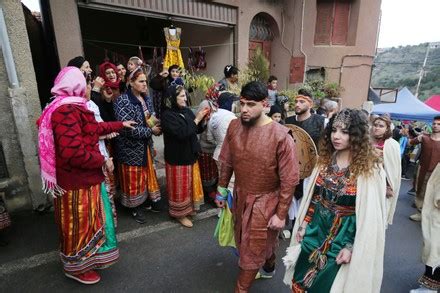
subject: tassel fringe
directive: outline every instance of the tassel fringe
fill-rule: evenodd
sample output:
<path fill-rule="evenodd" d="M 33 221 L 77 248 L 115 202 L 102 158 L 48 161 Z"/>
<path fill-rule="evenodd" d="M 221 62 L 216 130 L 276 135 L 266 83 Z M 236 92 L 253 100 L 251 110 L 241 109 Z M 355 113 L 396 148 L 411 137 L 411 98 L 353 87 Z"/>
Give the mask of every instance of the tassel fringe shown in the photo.
<path fill-rule="evenodd" d="M 290 287 L 291 285 L 292 287 L 292 281 L 294 273 L 295 266 L 301 252 L 301 246 L 300 244 L 296 244 L 296 245 L 288 247 L 286 251 L 286 256 L 282 259 L 284 264 L 286 268 L 286 272 L 284 277 L 283 282 Z"/>
<path fill-rule="evenodd" d="M 316 276 L 318 271 L 317 270 L 315 266 L 308 271 L 304 277 L 303 282 L 304 287 L 309 288 L 311 287 Z"/>
<path fill-rule="evenodd" d="M 54 198 L 62 196 L 65 192 L 65 190 L 55 183 L 42 178 L 42 189 L 44 193 L 52 195 Z"/>

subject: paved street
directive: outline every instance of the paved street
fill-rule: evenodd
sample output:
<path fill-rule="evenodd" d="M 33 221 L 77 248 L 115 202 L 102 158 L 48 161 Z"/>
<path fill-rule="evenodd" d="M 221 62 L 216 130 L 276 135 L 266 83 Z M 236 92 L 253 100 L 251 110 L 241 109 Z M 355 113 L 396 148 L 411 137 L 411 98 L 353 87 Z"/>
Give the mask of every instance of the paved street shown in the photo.
<path fill-rule="evenodd" d="M 10 232 L 11 244 L 5 248 L 0 248 L 0 278 L 3 292 L 52 292 L 62 290 L 68 292 L 80 290 L 89 292 L 232 292 L 234 280 L 237 273 L 237 259 L 230 249 L 218 247 L 212 236 L 216 222 L 215 209 L 206 210 L 201 213 L 202 218 L 196 221 L 193 229 L 185 229 L 169 219 L 166 214 L 151 214 L 148 225 L 139 225 L 133 221 L 126 210 L 120 209 L 119 232 L 121 257 L 119 262 L 109 269 L 102 271 L 102 282 L 93 286 L 85 286 L 68 279 L 63 276 L 57 254 L 57 236 L 52 214 L 39 215 L 19 214 L 14 217 L 14 229 Z M 421 236 L 420 225 L 409 220 L 408 216 L 415 210 L 410 207 L 413 197 L 406 194 L 410 182 L 403 182 L 402 190 L 394 225 L 388 229 L 385 262 L 385 271 L 382 292 L 406 292 L 417 286 L 416 280 L 423 269 L 420 259 Z M 284 270 L 279 261 L 278 274 L 274 280 L 257 281 L 253 287 L 251 292 L 289 292 L 288 288 L 283 285 L 281 281 Z M 283 241 L 278 251 L 279 256 L 283 256 L 287 242 Z"/>

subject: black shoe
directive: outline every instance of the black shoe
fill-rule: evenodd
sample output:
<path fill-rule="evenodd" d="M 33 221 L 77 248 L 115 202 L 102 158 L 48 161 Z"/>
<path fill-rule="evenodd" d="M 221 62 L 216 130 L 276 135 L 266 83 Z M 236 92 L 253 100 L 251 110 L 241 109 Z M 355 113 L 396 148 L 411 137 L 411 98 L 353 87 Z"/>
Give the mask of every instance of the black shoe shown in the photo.
<path fill-rule="evenodd" d="M 6 235 L 5 237 L 4 232 L 0 231 L 0 247 L 4 247 L 8 245 L 9 244 L 7 240 L 6 239 Z"/>
<path fill-rule="evenodd" d="M 137 207 L 132 209 L 132 216 L 134 217 L 135 221 L 141 224 L 143 224 L 147 222 L 147 218 L 145 213 L 143 209 L 141 207 Z"/>
<path fill-rule="evenodd" d="M 154 212 L 156 213 L 161 212 L 165 209 L 164 208 L 162 200 L 157 200 L 159 201 L 153 202 L 150 203 L 150 207 L 149 211 Z"/>

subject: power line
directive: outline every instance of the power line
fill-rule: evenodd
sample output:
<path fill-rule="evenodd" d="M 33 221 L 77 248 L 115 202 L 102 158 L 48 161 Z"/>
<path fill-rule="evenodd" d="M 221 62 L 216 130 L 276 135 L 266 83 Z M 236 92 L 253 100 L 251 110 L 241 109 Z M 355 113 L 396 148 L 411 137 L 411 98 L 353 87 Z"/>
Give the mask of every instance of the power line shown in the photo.
<path fill-rule="evenodd" d="M 379 64 L 396 65 L 421 65 L 424 63 L 422 62 L 375 62 L 372 64 Z M 429 66 L 433 65 L 436 66 L 440 66 L 440 62 L 439 64 L 433 63 L 431 63 L 426 66 Z"/>
<path fill-rule="evenodd" d="M 153 48 L 166 48 L 166 46 L 157 46 L 147 45 L 128 43 L 124 43 L 108 41 L 99 40 L 87 39 L 83 39 L 84 42 L 93 43 L 102 43 L 111 45 L 128 46 L 132 47 Z M 179 47 L 179 49 L 189 49 L 201 47 L 202 48 L 216 47 L 227 46 L 238 44 L 238 42 L 230 42 L 228 43 L 211 44 L 207 45 L 195 45 L 186 47 L 184 46 Z"/>

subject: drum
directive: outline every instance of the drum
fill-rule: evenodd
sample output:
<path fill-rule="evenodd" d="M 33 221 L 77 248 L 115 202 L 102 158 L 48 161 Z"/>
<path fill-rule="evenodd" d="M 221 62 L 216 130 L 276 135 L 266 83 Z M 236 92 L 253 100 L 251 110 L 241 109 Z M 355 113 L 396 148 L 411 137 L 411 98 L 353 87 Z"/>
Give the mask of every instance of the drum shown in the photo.
<path fill-rule="evenodd" d="M 318 156 L 317 149 L 312 139 L 308 133 L 304 130 L 298 126 L 290 124 L 284 125 L 290 129 L 296 145 L 296 153 L 299 163 L 300 179 L 306 178 L 310 176 L 317 162 Z"/>

